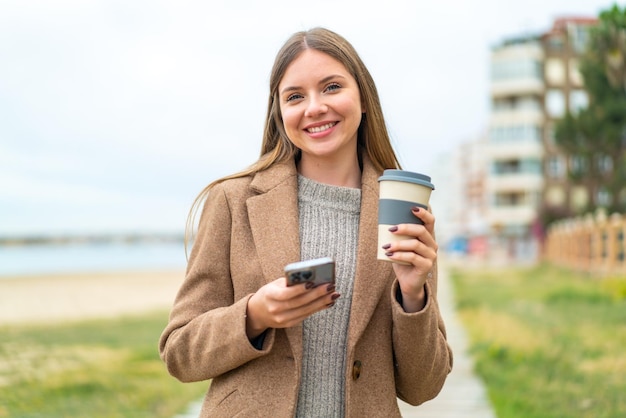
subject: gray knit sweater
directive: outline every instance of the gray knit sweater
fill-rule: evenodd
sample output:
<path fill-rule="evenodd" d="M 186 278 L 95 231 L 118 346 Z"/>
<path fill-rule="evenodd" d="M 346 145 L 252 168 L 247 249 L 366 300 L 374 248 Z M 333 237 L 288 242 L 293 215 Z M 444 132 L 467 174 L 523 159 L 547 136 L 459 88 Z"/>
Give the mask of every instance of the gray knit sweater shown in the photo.
<path fill-rule="evenodd" d="M 354 278 L 356 269 L 356 258 L 361 196 L 361 189 L 325 185 L 300 176 L 298 180 L 299 216 L 299 225 L 301 241 L 301 259 L 306 260 L 322 257 L 332 257 L 336 263 L 336 290 L 341 296 L 333 307 L 317 313 L 306 319 L 303 324 L 303 348 L 302 379 L 299 391 L 297 410 L 297 417 L 343 417 L 344 413 L 346 362 L 346 343 Z"/>

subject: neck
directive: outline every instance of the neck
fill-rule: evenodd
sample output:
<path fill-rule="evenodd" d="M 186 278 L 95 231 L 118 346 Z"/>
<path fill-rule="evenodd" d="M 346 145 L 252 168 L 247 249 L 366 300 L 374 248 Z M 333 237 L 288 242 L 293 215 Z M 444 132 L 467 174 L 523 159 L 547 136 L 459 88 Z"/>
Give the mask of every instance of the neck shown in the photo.
<path fill-rule="evenodd" d="M 361 172 L 356 153 L 353 159 L 341 161 L 331 161 L 318 159 L 304 158 L 298 163 L 298 171 L 301 175 L 317 182 L 335 186 L 357 188 L 361 188 Z"/>

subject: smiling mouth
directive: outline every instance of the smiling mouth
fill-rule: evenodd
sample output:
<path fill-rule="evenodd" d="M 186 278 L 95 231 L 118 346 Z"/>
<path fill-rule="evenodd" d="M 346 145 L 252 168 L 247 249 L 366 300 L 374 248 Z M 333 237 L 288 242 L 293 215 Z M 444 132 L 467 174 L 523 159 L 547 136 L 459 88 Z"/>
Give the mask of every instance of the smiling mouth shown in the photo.
<path fill-rule="evenodd" d="M 310 133 L 317 133 L 322 132 L 331 128 L 337 124 L 337 122 L 332 122 L 324 125 L 319 126 L 305 129 Z"/>

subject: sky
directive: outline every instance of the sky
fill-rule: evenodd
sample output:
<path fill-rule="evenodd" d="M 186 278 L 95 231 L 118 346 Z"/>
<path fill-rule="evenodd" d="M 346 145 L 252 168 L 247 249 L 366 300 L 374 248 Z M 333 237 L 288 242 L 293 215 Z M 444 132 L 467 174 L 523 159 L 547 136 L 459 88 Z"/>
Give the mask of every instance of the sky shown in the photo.
<path fill-rule="evenodd" d="M 311 1 L 195 0 L 0 0 L 0 236 L 55 234 L 182 232 L 190 205 L 204 186 L 221 176 L 242 170 L 258 158 L 268 95 L 269 74 L 276 52 L 293 32 L 321 25 L 341 34 L 353 44 L 375 79 L 392 142 L 405 169 L 426 172 L 436 159 L 463 143 L 484 134 L 489 120 L 489 57 L 491 48 L 508 37 L 547 31 L 555 18 L 565 16 L 596 16 L 614 3 L 606 0 L 428 0 L 325 0 Z"/>

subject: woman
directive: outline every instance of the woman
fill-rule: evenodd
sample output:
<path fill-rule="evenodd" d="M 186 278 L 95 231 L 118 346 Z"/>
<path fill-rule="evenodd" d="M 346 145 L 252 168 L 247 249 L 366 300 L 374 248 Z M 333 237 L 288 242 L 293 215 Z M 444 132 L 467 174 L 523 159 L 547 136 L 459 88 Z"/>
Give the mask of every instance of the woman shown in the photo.
<path fill-rule="evenodd" d="M 198 196 L 190 214 L 190 225 L 199 206 L 204 205 L 185 278 L 160 341 L 160 353 L 172 375 L 185 382 L 213 379 L 203 405 L 202 416 L 327 417 L 400 416 L 396 396 L 415 406 L 437 396 L 452 366 L 452 358 L 436 299 L 436 243 L 434 239 L 434 215 L 416 207 L 413 213 L 425 223 L 393 226 L 393 232 L 415 238 L 383 246 L 392 261 L 405 261 L 408 265 L 377 261 L 377 229 L 378 179 L 384 169 L 400 167 L 388 137 L 375 84 L 358 55 L 345 39 L 324 28 L 294 34 L 278 53 L 271 73 L 269 104 L 260 159 L 246 171 L 213 182 Z M 291 262 L 329 256 L 336 260 L 337 284 L 312 287 L 286 284 L 283 267 Z"/>

